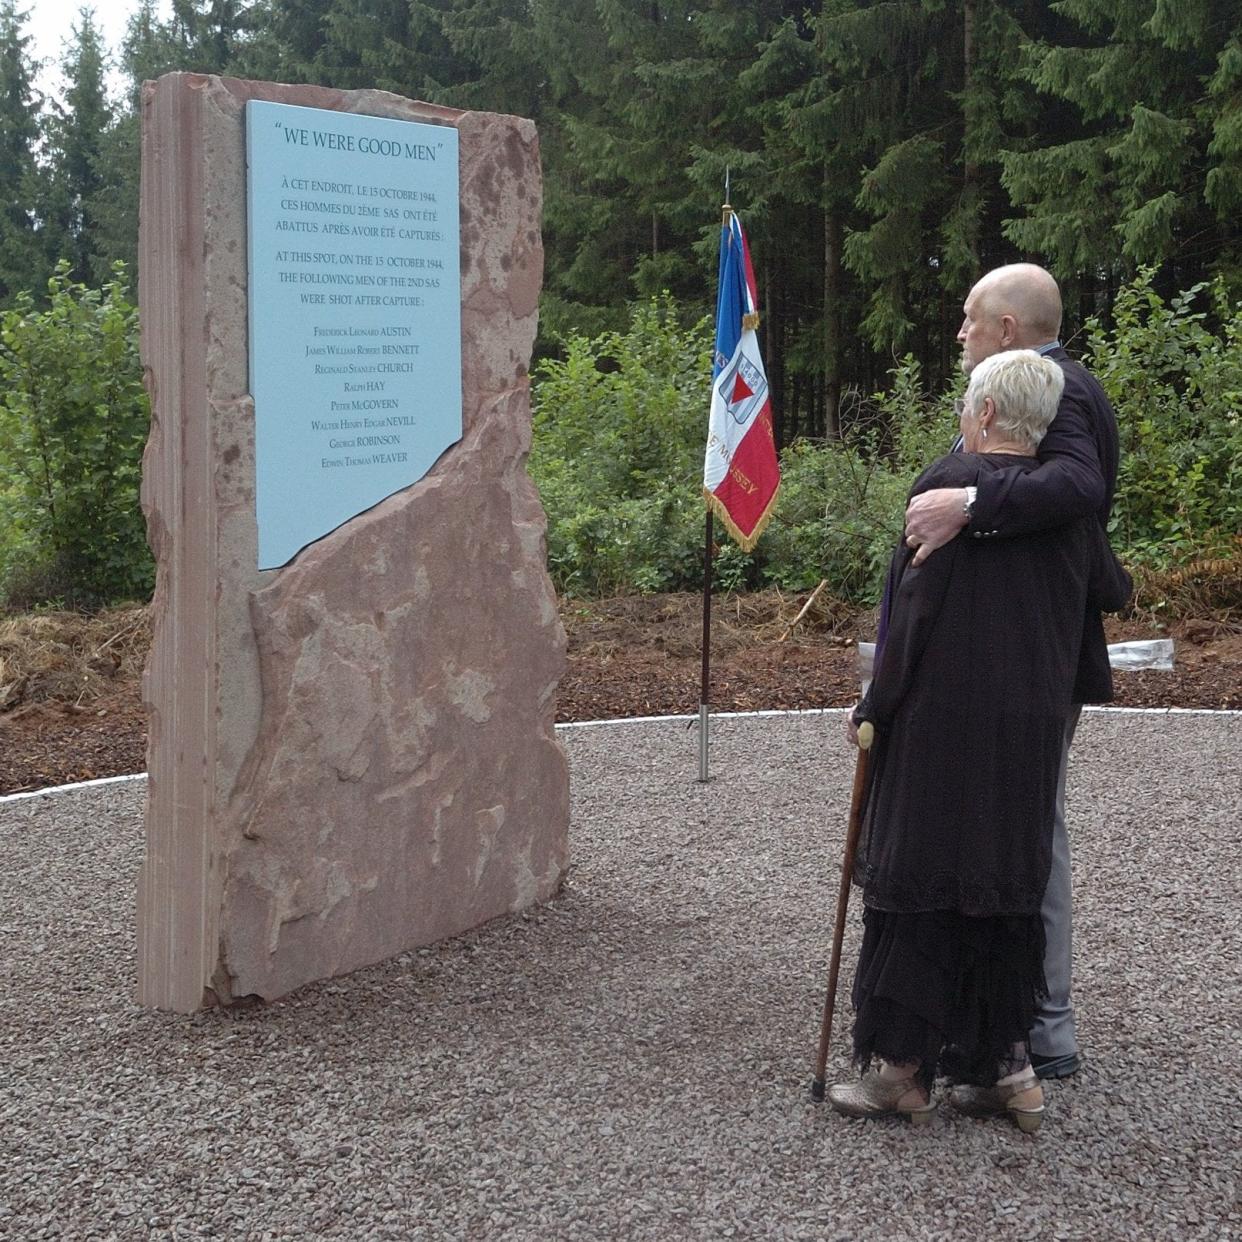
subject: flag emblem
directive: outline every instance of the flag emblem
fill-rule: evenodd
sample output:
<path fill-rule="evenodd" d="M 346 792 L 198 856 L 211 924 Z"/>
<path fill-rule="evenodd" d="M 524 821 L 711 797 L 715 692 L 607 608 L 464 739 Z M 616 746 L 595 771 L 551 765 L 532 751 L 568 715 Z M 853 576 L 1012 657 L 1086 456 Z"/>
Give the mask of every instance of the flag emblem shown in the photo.
<path fill-rule="evenodd" d="M 722 376 L 721 389 L 728 394 L 728 412 L 739 425 L 747 425 L 752 417 L 760 411 L 766 401 L 768 388 L 766 377 L 761 367 L 756 365 L 739 350 Z"/>

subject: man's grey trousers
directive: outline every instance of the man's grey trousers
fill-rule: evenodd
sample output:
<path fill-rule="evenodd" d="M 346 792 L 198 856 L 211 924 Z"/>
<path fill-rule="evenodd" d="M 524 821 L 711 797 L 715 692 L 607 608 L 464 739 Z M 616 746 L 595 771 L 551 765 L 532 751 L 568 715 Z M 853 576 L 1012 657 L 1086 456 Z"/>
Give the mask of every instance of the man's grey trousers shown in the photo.
<path fill-rule="evenodd" d="M 1065 816 L 1066 782 L 1070 749 L 1081 712 L 1080 705 L 1071 710 L 1065 730 L 1055 809 L 1051 869 L 1041 909 L 1046 939 L 1044 966 L 1048 995 L 1041 1007 L 1030 1034 L 1031 1051 L 1035 1055 L 1047 1058 L 1067 1056 L 1078 1052 L 1071 996 L 1072 945 L 1072 889 L 1070 848 Z"/>

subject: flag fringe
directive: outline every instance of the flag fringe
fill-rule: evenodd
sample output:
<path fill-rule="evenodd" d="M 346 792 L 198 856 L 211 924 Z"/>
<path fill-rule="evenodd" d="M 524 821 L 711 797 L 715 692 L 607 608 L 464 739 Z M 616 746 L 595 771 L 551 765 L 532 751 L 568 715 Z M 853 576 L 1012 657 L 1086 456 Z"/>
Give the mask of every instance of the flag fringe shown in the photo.
<path fill-rule="evenodd" d="M 733 519 L 724 503 L 713 493 L 704 487 L 702 491 L 708 506 L 742 550 L 747 553 L 752 551 L 760 538 L 773 512 L 780 490 L 780 482 L 777 486 L 756 523 L 752 532 L 748 535 L 741 531 Z"/>

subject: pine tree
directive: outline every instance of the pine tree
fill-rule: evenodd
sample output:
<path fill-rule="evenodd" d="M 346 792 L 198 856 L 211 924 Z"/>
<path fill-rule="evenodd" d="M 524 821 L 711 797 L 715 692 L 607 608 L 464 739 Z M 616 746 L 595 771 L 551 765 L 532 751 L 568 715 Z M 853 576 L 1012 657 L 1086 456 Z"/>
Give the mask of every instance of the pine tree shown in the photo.
<path fill-rule="evenodd" d="M 823 93 L 822 58 L 815 25 L 802 10 L 785 6 L 774 12 L 750 65 L 737 76 L 737 87 L 711 150 L 701 150 L 697 161 L 704 172 L 723 173 L 725 166 L 741 169 L 745 196 L 741 200 L 753 245 L 761 261 L 763 336 L 778 444 L 803 436 L 840 435 L 839 410 L 846 343 L 842 335 L 846 294 L 841 258 L 844 212 L 852 198 L 815 113 Z M 726 140 L 726 135 L 740 137 L 749 150 Z"/>
<path fill-rule="evenodd" d="M 113 256 L 99 253 L 97 232 L 101 199 L 118 178 L 120 170 L 104 161 L 105 146 L 115 118 L 105 90 L 105 51 L 90 9 L 83 8 L 71 30 L 71 40 L 61 65 L 66 86 L 62 97 L 53 102 L 46 129 L 43 211 L 43 248 L 52 266 L 62 259 L 69 260 L 69 279 L 86 284 L 106 282 Z"/>
<path fill-rule="evenodd" d="M 153 80 L 168 72 L 191 69 L 193 49 L 184 25 L 173 21 L 165 22 L 159 19 L 156 0 L 142 0 L 129 21 L 121 53 L 121 63 L 129 80 L 130 110 L 136 113 L 140 103 L 139 95 L 143 81 Z"/>
<path fill-rule="evenodd" d="M 568 7 L 548 1 L 533 7 L 533 22 L 552 96 L 549 108 L 564 135 L 562 147 L 550 153 L 545 231 L 550 256 L 547 299 L 561 323 L 601 304 L 615 306 L 632 297 L 668 289 L 698 311 L 711 309 L 720 206 L 727 168 L 762 273 L 771 255 L 768 244 L 780 223 L 768 208 L 780 200 L 769 188 L 781 154 L 764 150 L 764 129 L 746 73 L 790 6 L 776 0 L 741 7 L 721 0 L 699 5 L 677 0 L 597 0 Z"/>
<path fill-rule="evenodd" d="M 172 18 L 166 29 L 173 46 L 183 50 L 178 67 L 197 72 L 218 74 L 228 72 L 242 54 L 252 32 L 260 21 L 261 8 L 249 0 L 172 0 Z"/>
<path fill-rule="evenodd" d="M 1061 30 L 1029 51 L 1024 69 L 1030 81 L 1074 116 L 1073 138 L 1006 155 L 1004 181 L 1019 214 L 1007 222 L 1006 234 L 1024 250 L 1046 255 L 1061 275 L 1078 279 L 1091 300 L 1109 300 L 1113 288 L 1141 265 L 1163 265 L 1162 282 L 1168 290 L 1185 288 L 1214 271 L 1238 272 L 1242 257 L 1234 215 L 1242 198 L 1242 48 L 1242 12 L 1232 0 L 1119 0 L 1063 0 L 1055 8 L 1067 20 Z"/>
<path fill-rule="evenodd" d="M 457 0 L 442 11 L 440 21 L 443 34 L 457 61 L 454 84 L 447 92 L 445 101 L 464 108 L 520 115 L 546 124 L 546 105 L 550 96 L 544 74 L 532 14 L 535 6 L 528 0 Z"/>
<path fill-rule="evenodd" d="M 1012 256 L 1000 235 L 998 160 L 1002 134 L 1029 125 L 1030 107 L 1015 90 L 1010 67 L 1022 37 L 1011 0 L 959 0 L 942 4 L 925 0 L 899 0 L 884 5 L 828 4 L 817 22 L 822 71 L 820 97 L 809 109 L 823 133 L 823 157 L 837 169 L 864 166 L 860 182 L 846 175 L 862 220 L 845 234 L 844 263 L 866 291 L 867 307 L 859 328 L 882 355 L 915 346 L 936 378 L 945 373 L 959 299 L 982 269 Z"/>
<path fill-rule="evenodd" d="M 50 271 L 39 248 L 33 206 L 40 193 L 35 155 L 39 135 L 38 100 L 32 83 L 38 67 L 29 54 L 31 38 L 25 31 L 26 13 L 17 9 L 15 0 L 0 0 L 0 303 L 9 304 L 18 291 L 43 288 Z"/>
<path fill-rule="evenodd" d="M 333 0 L 264 0 L 252 9 L 253 35 L 235 58 L 234 65 L 241 76 L 258 79 L 296 83 L 321 81 L 314 69 L 317 56 L 325 41 L 324 27 L 327 13 L 332 9 Z"/>

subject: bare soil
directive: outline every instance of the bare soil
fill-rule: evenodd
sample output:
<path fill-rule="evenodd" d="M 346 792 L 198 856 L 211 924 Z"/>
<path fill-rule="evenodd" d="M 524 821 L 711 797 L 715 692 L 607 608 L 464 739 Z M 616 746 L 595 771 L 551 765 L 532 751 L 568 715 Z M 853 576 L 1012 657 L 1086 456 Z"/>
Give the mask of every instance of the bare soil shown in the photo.
<path fill-rule="evenodd" d="M 0 621 L 0 795 L 84 780 L 144 770 L 146 717 L 141 698 L 141 672 L 150 638 L 146 609 L 114 609 L 89 618 L 73 614 L 39 614 Z M 717 711 L 843 707 L 856 701 L 858 681 L 856 643 L 873 638 L 875 617 L 821 595 L 797 621 L 810 596 L 767 592 L 714 600 L 710 704 Z M 701 671 L 702 605 L 699 595 L 677 594 L 562 602 L 562 616 L 569 638 L 568 668 L 559 695 L 558 722 L 697 712 Z M 1242 709 L 1242 634 L 1233 609 L 1223 614 L 1181 621 L 1167 628 L 1142 620 L 1112 620 L 1107 628 L 1110 641 L 1171 636 L 1177 641 L 1174 672 L 1116 673 L 1117 705 Z"/>

